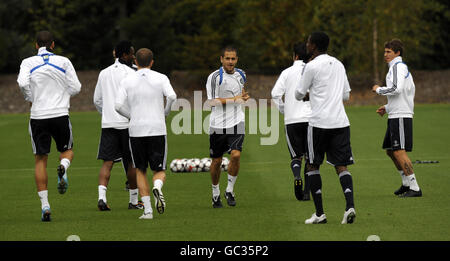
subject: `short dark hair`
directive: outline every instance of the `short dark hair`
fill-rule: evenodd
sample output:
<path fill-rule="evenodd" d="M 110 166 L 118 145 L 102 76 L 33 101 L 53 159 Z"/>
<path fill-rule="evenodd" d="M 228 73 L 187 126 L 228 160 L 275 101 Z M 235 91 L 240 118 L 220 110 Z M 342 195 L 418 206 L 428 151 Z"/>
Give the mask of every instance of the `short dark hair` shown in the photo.
<path fill-rule="evenodd" d="M 36 35 L 36 42 L 39 47 L 46 47 L 47 49 L 51 49 L 51 46 L 54 41 L 53 34 L 48 31 L 39 31 Z"/>
<path fill-rule="evenodd" d="M 299 60 L 302 60 L 306 62 L 308 59 L 309 58 L 307 54 L 306 45 L 305 43 L 295 43 L 293 46 L 293 50 L 294 56 L 298 56 Z"/>
<path fill-rule="evenodd" d="M 130 54 L 132 45 L 131 41 L 123 40 L 125 41 L 120 41 L 116 46 L 114 50 L 115 50 L 115 54 L 116 58 L 121 58 L 123 54 Z"/>
<path fill-rule="evenodd" d="M 322 32 L 313 32 L 310 36 L 310 42 L 316 45 L 317 48 L 319 52 L 323 52 L 327 51 L 329 45 L 329 41 L 330 41 L 329 37 L 326 33 Z"/>
<path fill-rule="evenodd" d="M 225 54 L 225 52 L 235 52 L 237 57 L 237 49 L 233 46 L 229 45 L 229 46 L 224 47 L 221 52 L 221 54 L 222 58 Z"/>
<path fill-rule="evenodd" d="M 153 53 L 150 49 L 146 48 L 140 48 L 136 53 L 136 57 L 137 63 L 139 67 L 148 67 L 153 59 Z"/>
<path fill-rule="evenodd" d="M 390 49 L 394 51 L 394 53 L 400 52 L 400 56 L 404 55 L 403 54 L 403 44 L 400 39 L 395 39 L 395 38 L 389 41 L 385 42 L 384 47 Z"/>

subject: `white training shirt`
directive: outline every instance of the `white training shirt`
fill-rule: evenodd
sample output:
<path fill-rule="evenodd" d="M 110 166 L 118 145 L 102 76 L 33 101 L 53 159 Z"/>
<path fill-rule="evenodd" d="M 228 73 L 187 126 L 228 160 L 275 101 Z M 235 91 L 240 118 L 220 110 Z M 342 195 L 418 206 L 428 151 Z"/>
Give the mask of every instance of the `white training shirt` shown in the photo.
<path fill-rule="evenodd" d="M 346 71 L 342 63 L 335 58 L 327 54 L 323 54 L 316 57 L 306 65 L 300 81 L 295 92 L 296 99 L 302 99 L 309 90 L 311 108 L 312 112 L 309 122 L 310 126 L 327 129 L 340 128 L 346 127 L 350 125 L 344 106 L 343 101 L 349 99 L 350 86 L 347 78 Z"/>
<path fill-rule="evenodd" d="M 26 101 L 32 102 L 30 114 L 30 119 L 44 119 L 64 116 L 69 114 L 70 101 L 70 97 L 79 93 L 81 88 L 81 84 L 78 79 L 74 67 L 68 58 L 48 52 L 45 47 L 40 47 L 37 55 L 24 59 L 20 66 L 20 70 L 17 81 L 20 89 L 24 95 Z"/>
<path fill-rule="evenodd" d="M 116 97 L 115 108 L 118 112 L 125 116 L 129 117 L 129 137 L 136 137 L 159 136 L 167 134 L 165 119 L 164 97 L 167 97 L 169 110 L 172 103 L 176 98 L 176 95 L 167 76 L 146 68 L 144 68 L 129 74 L 126 78 L 122 80 L 119 90 Z"/>
<path fill-rule="evenodd" d="M 389 63 L 389 70 L 386 76 L 386 86 L 377 88 L 376 90 L 377 94 L 387 96 L 388 103 L 385 107 L 388 114 L 388 118 L 413 118 L 415 87 L 412 75 L 409 71 L 407 65 L 403 63 L 401 56 L 398 56 Z"/>
<path fill-rule="evenodd" d="M 236 68 L 233 74 L 228 74 L 222 67 L 209 75 L 207 80 L 206 87 L 207 96 L 209 100 L 220 98 L 231 98 L 240 95 L 242 93 L 246 79 L 245 72 Z M 227 104 L 214 106 L 211 108 L 210 121 L 210 127 L 222 129 L 230 128 L 235 126 L 241 122 L 245 121 L 245 114 L 241 104 L 233 103 L 229 103 Z"/>
<path fill-rule="evenodd" d="M 311 107 L 309 101 L 300 101 L 295 98 L 295 90 L 297 86 L 300 81 L 302 72 L 305 64 L 302 60 L 296 60 L 292 66 L 282 71 L 273 88 L 271 92 L 272 98 L 277 106 L 280 112 L 284 114 L 284 121 L 286 125 L 295 123 L 308 122 L 311 115 Z M 282 98 L 284 95 L 284 103 Z"/>
<path fill-rule="evenodd" d="M 99 75 L 93 98 L 94 103 L 97 109 L 102 115 L 102 128 L 109 128 L 124 129 L 128 128 L 129 119 L 119 114 L 115 109 L 115 100 L 118 89 L 121 82 L 128 74 L 136 72 L 133 69 L 126 65 L 121 63 L 116 59 L 115 63 L 101 71 Z"/>

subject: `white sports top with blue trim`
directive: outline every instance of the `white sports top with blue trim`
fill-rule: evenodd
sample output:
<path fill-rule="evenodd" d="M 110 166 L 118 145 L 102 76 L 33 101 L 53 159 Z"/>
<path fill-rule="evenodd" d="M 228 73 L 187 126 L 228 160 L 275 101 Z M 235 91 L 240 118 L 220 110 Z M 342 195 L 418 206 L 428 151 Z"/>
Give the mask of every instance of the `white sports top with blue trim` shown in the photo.
<path fill-rule="evenodd" d="M 102 114 L 102 128 L 109 128 L 124 129 L 128 128 L 129 119 L 119 114 L 115 109 L 115 100 L 121 81 L 128 75 L 135 72 L 132 68 L 124 64 L 120 63 L 118 59 L 116 59 L 114 64 L 102 70 L 99 75 L 93 98 L 94 104 L 99 112 Z"/>
<path fill-rule="evenodd" d="M 215 71 L 208 76 L 206 87 L 207 96 L 209 100 L 220 98 L 231 98 L 240 95 L 243 91 L 246 80 L 246 73 L 236 67 L 234 73 L 230 74 L 224 71 L 222 67 Z M 227 104 L 215 106 L 211 108 L 210 121 L 210 128 L 224 129 L 233 127 L 241 122 L 245 121 L 245 114 L 241 104 L 231 103 Z"/>
<path fill-rule="evenodd" d="M 20 70 L 17 81 L 20 89 L 24 95 L 25 100 L 32 102 L 30 117 L 32 119 L 44 119 L 64 116 L 69 114 L 70 101 L 70 97 L 79 93 L 81 88 L 81 84 L 78 79 L 74 67 L 68 58 L 48 52 L 45 47 L 39 48 L 37 56 L 33 56 L 25 59 L 21 62 Z"/>
<path fill-rule="evenodd" d="M 377 94 L 387 96 L 388 103 L 385 105 L 386 111 L 388 114 L 388 118 L 413 118 L 415 86 L 412 76 L 408 69 L 407 65 L 402 61 L 402 57 L 398 56 L 389 63 L 389 70 L 386 76 L 386 86 L 377 88 L 376 90 Z"/>

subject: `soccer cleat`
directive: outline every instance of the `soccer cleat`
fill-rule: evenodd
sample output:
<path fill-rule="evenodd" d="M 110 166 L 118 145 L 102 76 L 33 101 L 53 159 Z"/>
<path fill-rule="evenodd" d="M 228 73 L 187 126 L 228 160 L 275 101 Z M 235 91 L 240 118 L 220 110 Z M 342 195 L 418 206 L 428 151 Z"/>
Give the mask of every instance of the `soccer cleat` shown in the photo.
<path fill-rule="evenodd" d="M 350 208 L 346 211 L 345 212 L 341 224 L 352 224 L 354 222 L 356 215 L 356 213 L 354 208 Z"/>
<path fill-rule="evenodd" d="M 327 220 L 325 214 L 323 214 L 319 217 L 315 214 L 317 213 L 313 213 L 313 214 L 310 219 L 305 220 L 305 224 L 322 224 L 327 223 Z"/>
<path fill-rule="evenodd" d="M 163 214 L 166 206 L 163 194 L 161 190 L 155 187 L 152 190 L 153 194 L 155 197 L 155 207 L 157 210 L 159 214 Z"/>
<path fill-rule="evenodd" d="M 298 201 L 299 200 L 303 200 L 303 184 L 302 179 L 297 179 L 297 177 L 294 181 L 294 189 L 295 195 Z"/>
<path fill-rule="evenodd" d="M 64 194 L 66 191 L 68 187 L 68 183 L 67 174 L 63 165 L 59 165 L 57 169 L 58 179 L 58 185 L 57 187 L 58 191 L 60 194 Z"/>
<path fill-rule="evenodd" d="M 153 219 L 153 215 L 150 211 L 150 213 L 145 213 L 145 211 L 143 215 L 138 218 L 141 219 Z"/>
<path fill-rule="evenodd" d="M 236 204 L 235 197 L 233 193 L 231 192 L 225 192 L 224 195 L 227 200 L 227 204 L 230 206 L 235 206 Z"/>
<path fill-rule="evenodd" d="M 129 209 L 144 209 L 144 207 L 142 205 L 138 204 L 134 205 L 131 203 L 129 203 L 128 208 Z"/>
<path fill-rule="evenodd" d="M 42 210 L 41 217 L 41 221 L 46 222 L 52 221 L 51 220 L 51 211 L 49 207 L 44 207 Z"/>
<path fill-rule="evenodd" d="M 410 189 L 402 195 L 399 197 L 422 197 L 422 192 L 421 190 L 417 191 L 415 191 Z"/>
<path fill-rule="evenodd" d="M 220 195 L 218 196 L 213 196 L 212 201 L 213 208 L 222 208 L 223 206 L 221 202 Z"/>
<path fill-rule="evenodd" d="M 98 202 L 98 209 L 101 211 L 109 211 L 111 210 L 109 206 L 101 199 Z"/>
<path fill-rule="evenodd" d="M 134 205 L 130 202 L 128 206 L 128 209 L 144 209 L 144 207 L 142 201 L 138 201 L 138 204 Z"/>
<path fill-rule="evenodd" d="M 409 190 L 409 186 L 405 186 L 403 185 L 393 193 L 396 195 L 401 195 Z"/>

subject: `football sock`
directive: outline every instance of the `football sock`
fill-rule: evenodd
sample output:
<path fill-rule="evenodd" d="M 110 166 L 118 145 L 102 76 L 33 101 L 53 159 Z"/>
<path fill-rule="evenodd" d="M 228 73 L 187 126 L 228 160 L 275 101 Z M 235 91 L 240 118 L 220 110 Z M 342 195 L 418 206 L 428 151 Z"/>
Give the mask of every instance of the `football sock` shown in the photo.
<path fill-rule="evenodd" d="M 71 163 L 69 159 L 65 158 L 64 158 L 62 159 L 61 159 L 60 164 L 61 166 L 62 164 L 67 172 L 68 167 L 69 169 L 70 163 Z"/>
<path fill-rule="evenodd" d="M 309 176 L 308 177 L 310 182 L 310 187 L 312 194 L 313 199 L 316 210 L 316 214 L 319 218 L 322 214 L 324 214 L 323 210 L 322 199 L 322 191 L 321 193 L 322 183 L 321 178 L 319 170 L 313 170 L 315 171 L 310 171 L 305 174 Z"/>
<path fill-rule="evenodd" d="M 301 161 L 297 159 L 293 159 L 291 162 L 291 169 L 295 178 L 297 179 L 301 179 Z"/>
<path fill-rule="evenodd" d="M 415 177 L 415 174 L 414 173 L 408 176 L 406 176 L 409 182 L 409 186 L 411 190 L 418 191 L 421 189 L 419 187 L 417 181 Z"/>
<path fill-rule="evenodd" d="M 404 174 L 403 170 L 399 170 L 399 174 L 401 175 L 402 181 L 402 185 L 408 187 L 409 187 L 409 180 L 405 174 Z"/>
<path fill-rule="evenodd" d="M 139 190 L 137 188 L 135 189 L 129 189 L 130 201 L 131 204 L 136 205 L 138 204 L 138 194 Z"/>
<path fill-rule="evenodd" d="M 48 190 L 42 190 L 44 191 L 39 191 L 38 194 L 39 197 L 41 202 L 41 208 L 44 209 L 44 207 L 50 207 L 48 200 Z"/>
<path fill-rule="evenodd" d="M 154 183 L 154 187 L 159 188 L 157 189 L 161 190 L 163 185 L 163 181 L 161 179 L 157 179 L 152 183 Z"/>
<path fill-rule="evenodd" d="M 237 178 L 237 176 L 233 176 L 229 174 L 228 175 L 228 182 L 226 190 L 226 192 L 233 192 L 235 183 Z"/>
<path fill-rule="evenodd" d="M 307 164 L 305 161 L 304 172 L 304 194 L 309 194 L 310 192 L 310 186 L 309 177 L 310 176 L 306 175 L 307 171 Z"/>
<path fill-rule="evenodd" d="M 106 203 L 107 202 L 106 197 L 106 195 L 107 187 L 102 185 L 99 185 L 98 188 L 98 196 L 99 194 L 98 200 L 102 200 Z"/>
<path fill-rule="evenodd" d="M 219 184 L 215 185 L 213 183 L 212 188 L 212 193 L 213 197 L 216 197 L 220 195 L 220 191 Z"/>
<path fill-rule="evenodd" d="M 152 209 L 150 200 L 150 196 L 145 196 L 141 197 L 141 199 L 143 201 L 144 207 L 144 214 L 148 214 L 153 212 Z"/>
<path fill-rule="evenodd" d="M 353 190 L 352 177 L 349 171 L 344 171 L 340 173 L 339 174 L 340 184 L 341 184 L 344 194 L 346 202 L 346 212 L 349 208 L 353 208 L 354 206 Z"/>

